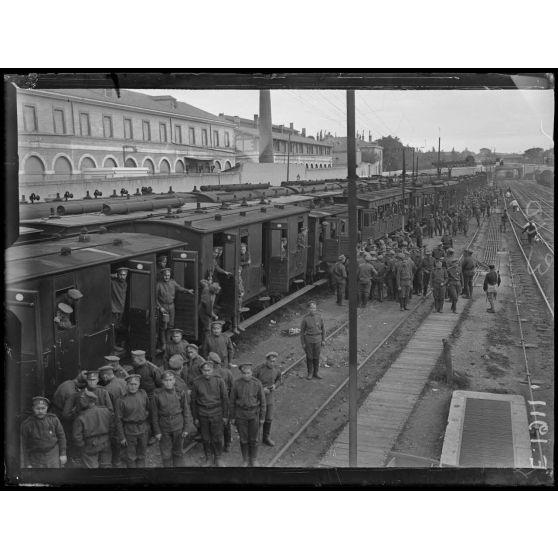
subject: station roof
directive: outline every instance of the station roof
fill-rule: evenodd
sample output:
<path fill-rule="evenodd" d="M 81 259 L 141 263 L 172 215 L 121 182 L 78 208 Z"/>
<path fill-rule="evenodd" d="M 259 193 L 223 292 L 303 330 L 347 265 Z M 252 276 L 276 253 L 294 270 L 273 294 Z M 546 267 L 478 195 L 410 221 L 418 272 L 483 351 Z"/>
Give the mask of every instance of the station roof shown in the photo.
<path fill-rule="evenodd" d="M 21 282 L 39 277 L 59 274 L 104 263 L 117 262 L 155 252 L 173 249 L 179 249 L 185 246 L 183 242 L 161 237 L 144 234 L 132 233 L 106 233 L 104 234 L 91 234 L 89 241 L 81 242 L 77 237 L 73 237 L 47 241 L 29 245 L 11 247 L 5 250 L 5 280 L 7 284 Z M 72 251 L 66 255 L 61 254 L 62 248 L 68 248 Z"/>

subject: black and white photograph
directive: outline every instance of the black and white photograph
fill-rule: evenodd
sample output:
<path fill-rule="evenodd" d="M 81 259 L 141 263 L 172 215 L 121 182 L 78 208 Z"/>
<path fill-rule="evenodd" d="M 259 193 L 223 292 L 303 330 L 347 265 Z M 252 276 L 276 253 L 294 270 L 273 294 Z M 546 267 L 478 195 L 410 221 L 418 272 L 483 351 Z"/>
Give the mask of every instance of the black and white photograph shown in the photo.
<path fill-rule="evenodd" d="M 5 191 L 5 479 L 12 485 L 139 487 L 148 486 L 340 484 L 386 485 L 550 486 L 554 479 L 554 73 L 429 71 L 428 72 L 16 72 L 4 75 Z"/>

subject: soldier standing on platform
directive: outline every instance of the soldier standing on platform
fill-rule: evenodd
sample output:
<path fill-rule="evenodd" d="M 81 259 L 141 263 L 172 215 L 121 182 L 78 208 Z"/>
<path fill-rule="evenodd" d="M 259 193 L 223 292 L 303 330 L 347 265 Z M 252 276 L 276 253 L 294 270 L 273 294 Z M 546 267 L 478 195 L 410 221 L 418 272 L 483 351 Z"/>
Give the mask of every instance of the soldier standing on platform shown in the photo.
<path fill-rule="evenodd" d="M 405 261 L 405 255 L 402 253 L 398 253 L 398 261 L 396 265 L 396 284 L 399 295 L 400 311 L 408 310 L 407 305 L 410 293 L 412 281 L 412 268 L 409 262 Z"/>
<path fill-rule="evenodd" d="M 264 423 L 266 414 L 266 400 L 263 387 L 260 381 L 252 376 L 252 363 L 244 363 L 239 365 L 241 377 L 234 382 L 230 400 L 230 416 L 239 431 L 241 451 L 243 459 L 242 466 L 260 466 L 257 460 L 258 450 L 258 438 L 260 426 Z"/>
<path fill-rule="evenodd" d="M 342 306 L 343 296 L 344 298 L 346 284 L 347 280 L 347 271 L 345 267 L 345 261 L 346 259 L 344 255 L 339 255 L 338 260 L 333 267 L 332 273 L 336 291 L 337 303 L 338 305 Z"/>
<path fill-rule="evenodd" d="M 214 321 L 211 325 L 211 331 L 204 340 L 202 348 L 202 355 L 207 356 L 210 352 L 214 352 L 219 355 L 224 366 L 230 367 L 234 354 L 234 350 L 231 339 L 229 337 L 222 334 L 222 327 L 225 322 L 219 321 Z"/>
<path fill-rule="evenodd" d="M 213 373 L 220 376 L 224 381 L 226 389 L 227 397 L 230 398 L 233 382 L 233 377 L 231 372 L 228 368 L 221 366 L 221 358 L 215 353 L 213 352 L 208 355 L 208 362 L 213 363 Z M 232 440 L 232 430 L 230 421 L 227 421 L 224 425 L 224 452 L 228 454 Z"/>
<path fill-rule="evenodd" d="M 132 358 L 132 364 L 134 369 L 134 373 L 140 376 L 141 380 L 141 389 L 145 390 L 150 400 L 156 388 L 162 387 L 161 371 L 158 367 L 146 359 L 146 352 L 142 350 L 134 350 L 131 352 Z"/>
<path fill-rule="evenodd" d="M 425 253 L 422 259 L 422 265 L 421 269 L 422 275 L 421 281 L 422 287 L 422 293 L 423 297 L 426 297 L 427 292 L 430 282 L 430 277 L 435 265 L 435 261 L 432 255 L 432 251 L 425 248 Z"/>
<path fill-rule="evenodd" d="M 376 274 L 374 267 L 372 265 L 372 258 L 370 255 L 366 255 L 363 262 L 358 265 L 357 272 L 358 292 L 360 304 L 362 308 L 366 308 L 370 295 L 372 280 L 372 276 Z"/>
<path fill-rule="evenodd" d="M 461 264 L 461 268 L 462 272 L 464 293 L 464 298 L 472 298 L 473 290 L 473 281 L 475 270 L 476 264 L 472 256 L 472 251 L 468 249 L 464 249 L 465 256 Z"/>
<path fill-rule="evenodd" d="M 494 302 L 496 298 L 497 288 L 501 283 L 500 273 L 495 271 L 495 267 L 492 263 L 489 266 L 489 272 L 486 274 L 483 285 L 483 289 L 487 296 L 487 299 L 491 307 L 486 311 L 490 313 L 495 313 Z"/>
<path fill-rule="evenodd" d="M 173 279 L 171 279 L 171 271 L 168 267 L 160 271 L 161 278 L 156 285 L 156 302 L 158 310 L 159 320 L 159 351 L 164 352 L 167 340 L 166 335 L 167 329 L 174 329 L 175 313 L 175 302 L 176 292 L 183 292 L 191 295 L 195 294 L 193 289 L 187 289 L 180 285 Z"/>
<path fill-rule="evenodd" d="M 435 267 L 430 278 L 430 282 L 432 289 L 434 301 L 434 308 L 437 313 L 442 313 L 443 305 L 444 304 L 446 287 L 448 278 L 447 269 L 443 267 L 440 259 L 435 262 Z"/>
<path fill-rule="evenodd" d="M 188 423 L 188 407 L 185 393 L 176 389 L 175 382 L 175 377 L 172 371 L 165 371 L 162 376 L 163 387 L 154 391 L 150 406 L 153 431 L 157 441 L 159 441 L 163 467 L 183 467 L 183 439 L 187 437 L 188 433 L 187 427 Z"/>
<path fill-rule="evenodd" d="M 182 356 L 177 354 L 170 357 L 168 364 L 168 370 L 172 371 L 175 377 L 175 386 L 178 391 L 184 392 L 188 397 L 188 389 L 185 379 L 184 381 L 185 371 L 185 362 Z"/>
<path fill-rule="evenodd" d="M 183 378 L 185 381 L 189 390 L 191 390 L 193 382 L 201 375 L 201 366 L 206 360 L 198 354 L 198 349 L 197 345 L 191 344 L 187 346 L 186 374 Z"/>
<path fill-rule="evenodd" d="M 323 319 L 317 312 L 317 304 L 313 301 L 308 303 L 309 312 L 304 317 L 302 321 L 300 331 L 302 347 L 306 354 L 307 372 L 307 381 L 313 378 L 322 379 L 319 374 L 320 354 L 322 346 L 325 346 L 325 327 Z"/>
<path fill-rule="evenodd" d="M 221 458 L 224 432 L 224 425 L 228 423 L 229 413 L 229 400 L 223 379 L 218 375 L 213 373 L 213 367 L 211 362 L 204 362 L 201 367 L 202 374 L 193 383 L 191 395 L 191 411 L 195 426 L 201 433 L 203 443 L 206 465 L 210 465 L 212 453 L 214 457 L 214 464 L 219 467 L 224 465 Z"/>
<path fill-rule="evenodd" d="M 395 251 L 393 250 L 389 250 L 385 262 L 386 268 L 385 277 L 385 281 L 387 288 L 387 294 L 388 300 L 397 300 L 397 293 L 395 277 L 395 262 L 396 264 Z"/>
<path fill-rule="evenodd" d="M 281 373 L 276 363 L 278 356 L 277 352 L 272 351 L 266 354 L 266 361 L 254 369 L 253 376 L 261 382 L 263 387 L 266 400 L 266 411 L 262 439 L 263 443 L 272 447 L 276 445 L 270 437 L 271 428 L 273 417 L 273 395 L 278 383 L 281 379 Z"/>
<path fill-rule="evenodd" d="M 110 441 L 113 435 L 115 425 L 113 411 L 104 406 L 97 406 L 98 396 L 87 389 L 80 396 L 79 402 L 82 410 L 75 420 L 73 426 L 73 440 L 76 447 L 80 448 L 81 461 L 86 468 L 111 468 L 111 446 Z"/>
<path fill-rule="evenodd" d="M 21 446 L 23 458 L 23 468 L 59 468 L 67 463 L 66 448 L 66 437 L 61 423 L 56 415 L 48 412 L 49 400 L 43 396 L 32 397 L 32 407 L 33 415 L 25 419 L 21 426 Z"/>
<path fill-rule="evenodd" d="M 216 296 L 220 293 L 221 289 L 218 283 L 212 283 L 204 286 L 201 296 L 199 306 L 199 319 L 201 327 L 200 337 L 203 341 L 210 331 L 212 321 L 218 320 L 218 317 L 214 310 L 214 307 Z"/>
<path fill-rule="evenodd" d="M 108 391 L 103 387 L 98 385 L 99 379 L 99 374 L 97 370 L 90 370 L 85 372 L 86 384 L 84 390 L 88 390 L 96 396 L 96 405 L 99 406 L 106 407 L 113 413 L 113 405 Z M 79 414 L 81 412 L 82 406 L 80 402 L 83 391 L 81 391 L 76 393 L 70 398 L 66 400 L 63 412 L 64 419 L 73 421 Z"/>
<path fill-rule="evenodd" d="M 447 268 L 448 276 L 448 295 L 451 302 L 451 309 L 453 313 L 457 313 L 456 306 L 457 301 L 462 289 L 463 285 L 461 270 L 458 259 L 456 258 L 452 258 Z"/>
<path fill-rule="evenodd" d="M 145 467 L 148 436 L 148 426 L 149 406 L 146 392 L 140 389 L 140 375 L 132 374 L 126 379 L 127 391 L 125 395 L 117 401 L 116 410 L 116 418 L 117 438 L 122 448 L 127 468 Z"/>

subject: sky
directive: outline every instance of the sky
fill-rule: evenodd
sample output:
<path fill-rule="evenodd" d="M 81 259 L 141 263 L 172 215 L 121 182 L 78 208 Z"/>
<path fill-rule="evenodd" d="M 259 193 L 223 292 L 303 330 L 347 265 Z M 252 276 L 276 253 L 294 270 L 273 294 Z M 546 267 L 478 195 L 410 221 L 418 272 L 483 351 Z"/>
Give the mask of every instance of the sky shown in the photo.
<path fill-rule="evenodd" d="M 357 90 L 356 95 L 356 129 L 368 139 L 370 130 L 373 140 L 386 135 L 398 136 L 404 143 L 417 148 L 437 148 L 439 132 L 442 139 L 442 150 L 470 150 L 476 152 L 485 147 L 501 152 L 521 153 L 532 147 L 549 148 L 553 146 L 554 94 L 553 90 L 387 91 L 371 91 Z M 346 93 L 340 90 L 271 90 L 272 123 L 289 125 L 292 121 L 295 129 L 306 128 L 307 135 L 315 135 L 320 129 L 338 136 L 346 136 Z M 251 119 L 259 110 L 259 92 L 255 90 L 141 90 L 149 94 L 169 94 L 180 100 L 216 115 L 223 113 Z"/>

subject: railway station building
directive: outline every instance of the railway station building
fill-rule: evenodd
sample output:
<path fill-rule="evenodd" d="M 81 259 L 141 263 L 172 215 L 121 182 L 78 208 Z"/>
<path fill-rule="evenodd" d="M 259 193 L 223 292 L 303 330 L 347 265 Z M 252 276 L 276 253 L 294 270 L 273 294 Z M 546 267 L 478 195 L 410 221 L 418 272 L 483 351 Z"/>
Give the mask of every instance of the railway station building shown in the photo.
<path fill-rule="evenodd" d="M 383 170 L 383 147 L 371 141 L 371 137 L 368 141 L 358 138 L 356 140 L 356 151 L 357 173 L 361 177 L 377 175 L 381 174 Z M 323 139 L 332 146 L 333 167 L 347 167 L 347 137 L 335 137 L 329 134 Z"/>
<path fill-rule="evenodd" d="M 47 90 L 18 89 L 18 149 L 20 165 L 20 183 L 45 182 L 58 182 L 66 180 L 137 175 L 169 175 L 219 172 L 235 167 L 235 126 L 229 121 L 177 100 L 170 95 L 155 96 L 128 90 L 98 89 L 69 89 Z"/>
<path fill-rule="evenodd" d="M 298 130 L 294 129 L 294 125 L 291 122 L 289 126 L 272 124 L 273 153 L 274 163 L 287 164 L 302 164 L 308 169 L 318 169 L 331 168 L 333 164 L 331 144 L 318 140 L 311 136 L 306 136 L 306 129 Z M 259 116 L 255 114 L 252 120 L 235 116 L 227 115 L 222 113 L 218 115 L 235 126 L 237 161 L 259 163 Z"/>

